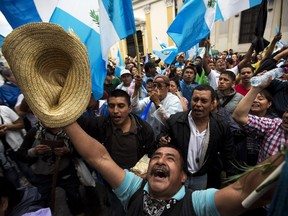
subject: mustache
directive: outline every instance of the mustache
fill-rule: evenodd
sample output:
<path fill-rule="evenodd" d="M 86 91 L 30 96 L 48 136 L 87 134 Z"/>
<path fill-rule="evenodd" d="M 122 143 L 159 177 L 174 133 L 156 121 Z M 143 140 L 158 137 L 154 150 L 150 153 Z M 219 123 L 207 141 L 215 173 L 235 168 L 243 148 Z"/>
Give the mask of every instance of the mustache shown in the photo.
<path fill-rule="evenodd" d="M 164 175 L 168 177 L 169 175 L 170 177 L 170 172 L 167 166 L 163 165 L 156 165 L 158 164 L 154 165 L 150 172 L 150 175 L 154 175 L 159 173 L 163 173 Z"/>

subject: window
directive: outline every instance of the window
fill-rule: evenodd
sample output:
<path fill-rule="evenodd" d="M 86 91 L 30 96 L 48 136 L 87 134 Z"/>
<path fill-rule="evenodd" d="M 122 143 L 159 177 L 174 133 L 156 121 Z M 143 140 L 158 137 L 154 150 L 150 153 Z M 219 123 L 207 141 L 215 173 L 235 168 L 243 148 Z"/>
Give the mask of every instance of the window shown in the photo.
<path fill-rule="evenodd" d="M 131 35 L 127 37 L 126 40 L 127 45 L 128 55 L 133 57 L 136 56 L 136 50 L 134 41 L 134 37 L 135 36 Z M 137 37 L 139 49 L 140 54 L 141 53 L 143 53 L 143 48 L 142 33 L 139 29 L 137 32 Z"/>
<path fill-rule="evenodd" d="M 247 43 L 251 43 L 254 38 L 254 33 L 260 7 L 261 6 L 259 6 L 243 11 L 241 14 L 240 30 L 239 39 L 239 44 Z"/>

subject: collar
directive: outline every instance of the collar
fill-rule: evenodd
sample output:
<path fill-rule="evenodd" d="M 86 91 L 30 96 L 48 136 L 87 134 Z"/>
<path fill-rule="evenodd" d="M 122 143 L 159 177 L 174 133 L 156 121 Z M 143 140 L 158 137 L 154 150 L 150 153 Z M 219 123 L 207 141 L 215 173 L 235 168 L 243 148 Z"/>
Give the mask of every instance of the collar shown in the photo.
<path fill-rule="evenodd" d="M 177 193 L 173 195 L 174 196 L 170 198 L 173 199 L 174 199 L 178 201 L 182 199 L 185 195 L 185 186 L 183 185 Z M 149 193 L 149 186 L 147 181 L 143 189 L 148 193 Z"/>
<path fill-rule="evenodd" d="M 127 133 L 137 134 L 137 128 L 138 130 L 137 124 L 135 118 L 132 114 L 130 114 L 127 116 L 131 119 L 131 123 L 129 131 Z M 117 127 L 111 120 L 112 128 L 113 131 L 117 130 L 121 130 L 122 131 L 121 127 Z"/>

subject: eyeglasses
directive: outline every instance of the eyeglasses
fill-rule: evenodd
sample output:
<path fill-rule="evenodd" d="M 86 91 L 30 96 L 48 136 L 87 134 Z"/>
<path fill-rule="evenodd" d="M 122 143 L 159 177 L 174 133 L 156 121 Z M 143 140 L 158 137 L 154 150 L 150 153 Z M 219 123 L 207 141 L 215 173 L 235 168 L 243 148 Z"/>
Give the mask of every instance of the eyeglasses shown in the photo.
<path fill-rule="evenodd" d="M 154 90 L 157 86 L 158 89 L 162 89 L 166 87 L 168 85 L 161 85 L 161 83 L 153 83 L 153 86 L 152 86 Z"/>

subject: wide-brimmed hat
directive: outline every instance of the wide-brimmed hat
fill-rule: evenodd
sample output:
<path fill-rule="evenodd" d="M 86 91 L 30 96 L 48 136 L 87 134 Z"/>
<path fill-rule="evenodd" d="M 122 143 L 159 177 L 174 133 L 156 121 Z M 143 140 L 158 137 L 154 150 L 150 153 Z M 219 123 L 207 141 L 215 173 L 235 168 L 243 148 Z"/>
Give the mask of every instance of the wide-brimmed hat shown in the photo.
<path fill-rule="evenodd" d="M 4 55 L 15 76 L 16 80 L 24 95 L 24 97 L 33 113 L 43 122 L 45 126 L 53 128 L 65 126 L 75 121 L 81 115 L 88 105 L 91 95 L 91 82 L 89 62 L 87 51 L 85 46 L 74 33 L 67 33 L 63 28 L 56 24 L 40 22 L 42 23 L 32 23 L 24 25 L 15 29 L 4 39 L 2 49 Z"/>

